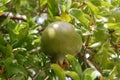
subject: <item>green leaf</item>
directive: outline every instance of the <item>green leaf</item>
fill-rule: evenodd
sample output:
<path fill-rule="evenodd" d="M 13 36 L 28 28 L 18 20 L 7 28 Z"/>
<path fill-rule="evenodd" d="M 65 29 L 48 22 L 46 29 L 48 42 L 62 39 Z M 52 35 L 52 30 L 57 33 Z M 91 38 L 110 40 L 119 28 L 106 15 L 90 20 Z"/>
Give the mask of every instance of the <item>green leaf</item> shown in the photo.
<path fill-rule="evenodd" d="M 101 6 L 101 2 L 105 2 L 100 0 L 94 1 L 96 0 L 90 0 L 91 2 L 92 3 L 97 6 Z"/>
<path fill-rule="evenodd" d="M 82 76 L 82 71 L 81 66 L 75 57 L 71 55 L 66 55 L 66 57 L 68 61 L 72 67 L 72 70 L 77 72 L 81 78 Z"/>
<path fill-rule="evenodd" d="M 86 1 L 87 6 L 90 8 L 92 13 L 96 15 L 99 13 L 99 8 L 90 2 L 88 1 Z"/>
<path fill-rule="evenodd" d="M 115 79 L 113 78 L 117 76 L 116 74 L 118 74 L 117 67 L 118 66 L 114 66 L 110 73 L 109 78 L 109 79 L 113 80 L 111 79 Z"/>
<path fill-rule="evenodd" d="M 10 1 L 11 0 L 2 0 L 3 5 L 4 4 Z"/>
<path fill-rule="evenodd" d="M 65 13 L 63 13 L 63 15 L 62 13 L 60 17 L 56 17 L 56 19 L 67 22 L 70 22 L 71 20 L 71 16 L 69 14 Z"/>
<path fill-rule="evenodd" d="M 71 8 L 69 12 L 71 16 L 81 22 L 85 27 L 89 27 L 89 20 L 86 18 L 85 17 L 84 12 L 83 14 L 82 10 L 74 8 L 72 8 L 72 10 Z"/>
<path fill-rule="evenodd" d="M 65 0 L 66 6 L 68 11 L 70 9 L 72 2 L 72 0 Z"/>
<path fill-rule="evenodd" d="M 4 38 L 2 34 L 0 34 L 0 43 L 1 45 L 5 45 L 6 44 L 6 40 L 5 42 Z"/>
<path fill-rule="evenodd" d="M 115 30 L 115 32 L 120 34 L 120 25 L 119 27 L 120 23 L 107 23 L 109 29 L 114 30 Z"/>
<path fill-rule="evenodd" d="M 4 6 L 0 7 L 1 14 L 2 13 L 4 13 L 1 11 L 4 11 L 8 9 L 7 7 Z M 0 14 L 0 16 L 1 16 L 1 15 Z"/>
<path fill-rule="evenodd" d="M 10 79 L 15 80 L 25 80 L 25 76 L 21 74 L 16 74 Z"/>
<path fill-rule="evenodd" d="M 99 76 L 101 74 L 99 72 L 91 68 L 87 68 L 84 72 L 85 77 L 87 75 L 89 75 L 92 79 L 89 80 L 93 80 Z"/>
<path fill-rule="evenodd" d="M 96 42 L 91 45 L 90 46 L 91 48 L 95 48 L 100 46 L 101 44 L 101 42 Z"/>
<path fill-rule="evenodd" d="M 109 12 L 110 17 L 114 18 L 116 23 L 117 21 L 119 24 L 120 20 L 120 16 L 119 13 L 120 15 L 120 10 L 114 10 Z"/>
<path fill-rule="evenodd" d="M 64 70 L 58 65 L 56 64 L 52 64 L 51 66 L 54 72 L 58 78 L 60 80 L 66 80 L 65 77 L 66 77 L 65 74 Z"/>
<path fill-rule="evenodd" d="M 12 46 L 8 44 L 7 46 L 0 45 L 0 52 L 2 53 L 3 57 L 9 57 L 12 53 Z"/>
<path fill-rule="evenodd" d="M 40 2 L 40 6 L 43 7 L 47 2 L 47 0 L 39 0 Z"/>
<path fill-rule="evenodd" d="M 93 80 L 91 76 L 89 75 L 85 75 L 84 78 L 84 80 Z"/>
<path fill-rule="evenodd" d="M 101 26 L 102 27 L 97 27 L 94 31 L 95 42 L 96 40 L 98 43 L 98 41 L 102 42 L 108 39 L 108 36 L 107 29 Z"/>
<path fill-rule="evenodd" d="M 58 6 L 56 0 L 47 0 L 48 4 L 48 12 L 51 17 L 58 16 L 59 15 Z"/>
<path fill-rule="evenodd" d="M 8 65 L 8 63 L 6 66 L 7 74 L 9 77 L 15 74 L 23 74 L 25 77 L 26 73 L 26 72 L 23 66 L 16 64 L 12 64 Z"/>
<path fill-rule="evenodd" d="M 70 77 L 73 79 L 71 80 L 80 80 L 80 78 L 78 74 L 76 72 L 72 71 L 66 71 L 65 74 Z"/>
<path fill-rule="evenodd" d="M 20 9 L 21 0 L 11 0 L 15 7 L 16 11 L 18 11 L 19 13 Z"/>
<path fill-rule="evenodd" d="M 76 2 L 72 2 L 71 7 L 72 8 L 78 8 L 80 5 L 80 3 Z"/>
<path fill-rule="evenodd" d="M 17 58 L 17 62 L 22 65 L 24 64 L 24 56 L 18 53 L 14 53 L 14 56 L 16 60 Z"/>
<path fill-rule="evenodd" d="M 24 45 L 22 44 L 26 41 L 28 34 L 28 28 L 24 28 L 26 29 L 23 29 L 19 31 L 19 35 L 17 35 L 17 39 L 18 37 L 17 41 L 18 40 L 14 46 L 14 47 L 18 47 L 22 45 Z"/>

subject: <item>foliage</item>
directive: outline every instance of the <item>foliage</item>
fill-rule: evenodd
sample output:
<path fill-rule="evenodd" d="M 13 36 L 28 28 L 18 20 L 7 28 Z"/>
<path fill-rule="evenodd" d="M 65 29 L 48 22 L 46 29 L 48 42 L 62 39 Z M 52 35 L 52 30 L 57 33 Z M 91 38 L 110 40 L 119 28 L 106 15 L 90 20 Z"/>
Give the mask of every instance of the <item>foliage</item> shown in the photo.
<path fill-rule="evenodd" d="M 70 79 L 77 80 L 119 80 L 120 78 L 120 68 L 119 70 L 120 64 L 120 14 L 119 16 L 120 10 L 120 0 L 64 0 L 0 0 L 0 80 L 59 80 L 66 80 Z M 76 56 L 66 55 L 66 58 L 70 65 L 70 67 L 68 68 L 62 68 L 58 65 L 54 63 L 51 63 L 49 57 L 43 53 L 42 49 L 41 48 L 41 36 L 42 32 L 50 22 L 63 21 L 68 22 L 74 25 L 76 29 L 76 30 L 82 37 L 83 42 L 83 46 L 81 52 Z"/>

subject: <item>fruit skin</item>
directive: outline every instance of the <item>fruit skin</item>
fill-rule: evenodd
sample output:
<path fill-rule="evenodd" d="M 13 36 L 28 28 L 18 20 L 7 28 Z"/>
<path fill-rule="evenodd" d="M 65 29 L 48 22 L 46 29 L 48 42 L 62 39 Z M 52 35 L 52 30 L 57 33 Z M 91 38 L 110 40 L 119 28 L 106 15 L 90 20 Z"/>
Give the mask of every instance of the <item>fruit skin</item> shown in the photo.
<path fill-rule="evenodd" d="M 42 46 L 42 50 L 43 48 L 44 53 L 50 57 L 52 61 L 58 61 L 62 64 L 65 59 L 65 55 L 68 54 L 70 54 L 74 56 L 78 53 L 79 53 L 82 46 L 82 41 L 81 37 L 75 30 L 74 26 L 71 24 L 66 22 L 58 21 L 59 22 L 54 22 L 48 25 L 44 31 L 43 31 L 41 40 Z"/>

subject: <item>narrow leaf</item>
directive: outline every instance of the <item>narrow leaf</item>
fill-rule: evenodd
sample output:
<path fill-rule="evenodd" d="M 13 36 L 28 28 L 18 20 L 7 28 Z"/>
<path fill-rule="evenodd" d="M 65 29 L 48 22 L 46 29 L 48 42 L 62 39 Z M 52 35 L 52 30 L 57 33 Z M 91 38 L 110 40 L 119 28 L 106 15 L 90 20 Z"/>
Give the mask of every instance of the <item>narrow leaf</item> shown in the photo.
<path fill-rule="evenodd" d="M 66 72 L 65 72 L 67 76 L 71 77 L 72 79 L 73 80 L 80 80 L 80 78 L 78 74 L 76 72 L 72 71 L 68 71 Z"/>
<path fill-rule="evenodd" d="M 66 77 L 65 74 L 64 70 L 58 65 L 56 64 L 52 64 L 51 66 L 54 72 L 57 76 L 59 80 L 66 80 L 65 77 Z"/>
<path fill-rule="evenodd" d="M 66 57 L 68 61 L 72 67 L 72 70 L 77 72 L 81 78 L 82 75 L 82 71 L 81 67 L 79 63 L 74 56 L 70 55 L 66 55 Z"/>

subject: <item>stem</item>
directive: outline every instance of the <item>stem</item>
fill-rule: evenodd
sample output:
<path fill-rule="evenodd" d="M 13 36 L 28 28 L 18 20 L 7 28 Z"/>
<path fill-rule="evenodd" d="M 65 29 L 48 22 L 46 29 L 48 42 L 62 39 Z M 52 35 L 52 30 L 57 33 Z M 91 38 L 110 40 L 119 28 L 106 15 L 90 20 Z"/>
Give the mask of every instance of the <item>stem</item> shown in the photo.
<path fill-rule="evenodd" d="M 41 5 L 40 7 L 41 0 L 38 0 L 38 5 L 39 9 L 38 7 L 39 12 L 38 14 L 40 17 L 41 11 Z"/>
<path fill-rule="evenodd" d="M 36 79 L 39 75 L 39 74 L 43 72 L 40 70 L 34 75 L 33 80 L 37 80 Z"/>

